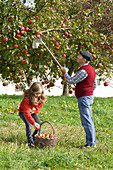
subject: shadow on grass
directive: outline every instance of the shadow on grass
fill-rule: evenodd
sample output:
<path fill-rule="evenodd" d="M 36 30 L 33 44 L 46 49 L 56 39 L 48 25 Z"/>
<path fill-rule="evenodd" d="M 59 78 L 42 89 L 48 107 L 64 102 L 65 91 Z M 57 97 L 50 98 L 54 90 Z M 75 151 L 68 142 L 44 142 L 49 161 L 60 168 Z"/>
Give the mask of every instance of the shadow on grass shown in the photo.
<path fill-rule="evenodd" d="M 21 135 L 17 134 L 17 136 L 14 134 L 10 134 L 6 136 L 7 135 L 4 135 L 0 134 L 0 139 L 1 143 L 2 141 L 8 144 L 9 143 L 16 143 L 20 146 L 22 144 L 26 144 L 27 142 L 27 141 L 26 137 L 22 134 Z"/>

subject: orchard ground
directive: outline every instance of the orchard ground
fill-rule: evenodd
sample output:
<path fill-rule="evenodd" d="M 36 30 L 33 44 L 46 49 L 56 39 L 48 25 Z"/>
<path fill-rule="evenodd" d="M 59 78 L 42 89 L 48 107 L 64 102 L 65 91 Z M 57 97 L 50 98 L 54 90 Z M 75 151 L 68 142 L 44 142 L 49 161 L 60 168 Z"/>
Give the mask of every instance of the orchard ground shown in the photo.
<path fill-rule="evenodd" d="M 113 97 L 113 87 L 112 87 L 110 86 L 104 86 L 104 82 L 100 81 L 102 82 L 97 83 L 97 87 L 94 92 L 94 96 L 97 97 Z M 58 96 L 62 95 L 63 89 L 63 85 L 61 83 L 62 79 L 60 79 L 56 81 L 55 86 L 50 88 L 49 90 L 45 88 L 44 89 L 46 95 L 50 96 L 54 95 L 52 96 Z M 23 94 L 22 90 L 21 92 L 19 88 L 18 91 L 16 88 L 15 90 L 15 85 L 9 84 L 9 85 L 4 87 L 2 84 L 2 82 L 0 82 L 0 88 L 1 86 L 0 95 L 3 94 L 13 95 L 14 94 L 19 95 Z M 72 96 L 74 95 L 74 91 L 72 94 L 69 95 Z M 111 84 L 113 86 L 112 83 L 113 85 L 113 81 L 112 79 Z"/>
<path fill-rule="evenodd" d="M 76 98 L 73 96 L 48 96 L 48 101 L 44 105 L 38 115 L 41 121 L 42 122 L 46 120 L 50 122 L 54 126 L 55 130 L 55 134 L 57 137 L 57 144 L 55 148 L 47 148 L 43 149 L 37 148 L 29 148 L 27 142 L 25 131 L 25 127 L 23 122 L 18 115 L 18 111 L 17 106 L 21 101 L 24 95 L 0 95 L 0 114 L 3 116 L 0 116 L 0 170 L 35 170 L 33 169 L 40 170 L 94 170 L 113 170 L 113 135 L 112 131 L 113 127 L 113 97 L 109 98 L 102 98 L 94 97 L 94 103 L 92 107 L 93 115 L 95 126 L 97 141 L 97 147 L 93 148 L 81 149 L 80 147 L 85 144 L 85 133 L 83 128 L 81 124 L 79 112 Z M 52 130 L 51 126 L 48 124 L 43 125 L 41 134 L 51 134 Z"/>

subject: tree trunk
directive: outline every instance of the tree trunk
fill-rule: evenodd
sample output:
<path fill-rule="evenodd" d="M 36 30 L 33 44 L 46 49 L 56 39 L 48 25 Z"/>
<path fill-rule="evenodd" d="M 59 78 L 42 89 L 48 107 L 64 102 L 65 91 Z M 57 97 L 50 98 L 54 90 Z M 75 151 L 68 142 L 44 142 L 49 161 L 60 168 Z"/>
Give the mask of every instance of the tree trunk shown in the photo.
<path fill-rule="evenodd" d="M 63 95 L 65 96 L 69 96 L 69 84 L 67 82 L 64 86 L 63 91 Z M 74 65 L 72 60 L 71 64 L 72 62 L 71 69 L 70 67 L 68 73 L 71 77 L 74 70 Z"/>
<path fill-rule="evenodd" d="M 63 96 L 69 96 L 69 86 L 66 82 L 66 84 L 64 84 L 63 92 Z"/>

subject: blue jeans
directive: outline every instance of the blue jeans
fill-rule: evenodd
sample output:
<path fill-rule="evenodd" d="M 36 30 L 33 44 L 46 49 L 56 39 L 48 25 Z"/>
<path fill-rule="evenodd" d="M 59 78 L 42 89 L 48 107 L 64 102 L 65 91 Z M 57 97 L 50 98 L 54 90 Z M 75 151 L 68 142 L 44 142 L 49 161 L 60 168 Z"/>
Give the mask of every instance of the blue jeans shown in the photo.
<path fill-rule="evenodd" d="M 34 139 L 33 141 L 34 136 L 37 132 L 37 130 L 34 131 L 33 136 L 32 133 L 32 124 L 30 124 L 24 115 L 23 112 L 19 112 L 19 114 L 20 118 L 24 121 L 26 128 L 26 133 L 28 144 L 33 143 L 34 143 Z M 37 115 L 34 114 L 30 115 L 34 118 L 35 122 L 38 122 L 36 123 L 41 124 L 39 119 Z M 40 128 L 39 133 L 41 130 Z"/>
<path fill-rule="evenodd" d="M 96 143 L 96 137 L 94 124 L 92 116 L 92 107 L 91 109 L 93 102 L 93 97 L 92 95 L 90 96 L 86 96 L 80 97 L 76 100 L 78 100 L 78 105 L 81 119 L 82 127 L 83 125 L 86 135 L 86 144 L 91 145 L 95 145 Z"/>

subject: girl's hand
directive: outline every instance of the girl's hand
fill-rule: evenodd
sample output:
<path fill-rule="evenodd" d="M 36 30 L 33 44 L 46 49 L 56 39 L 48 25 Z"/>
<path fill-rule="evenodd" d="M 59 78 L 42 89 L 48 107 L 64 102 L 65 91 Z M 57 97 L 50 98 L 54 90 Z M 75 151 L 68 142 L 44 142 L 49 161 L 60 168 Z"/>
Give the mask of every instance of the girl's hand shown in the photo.
<path fill-rule="evenodd" d="M 35 122 L 33 125 L 36 130 L 39 130 L 40 129 L 40 125 L 39 124 Z"/>
<path fill-rule="evenodd" d="M 30 108 L 30 113 L 32 114 L 36 113 L 34 112 L 36 109 L 36 108 L 32 108 L 31 110 Z"/>

